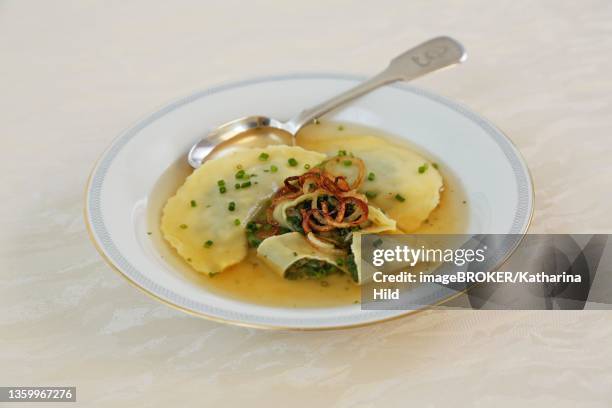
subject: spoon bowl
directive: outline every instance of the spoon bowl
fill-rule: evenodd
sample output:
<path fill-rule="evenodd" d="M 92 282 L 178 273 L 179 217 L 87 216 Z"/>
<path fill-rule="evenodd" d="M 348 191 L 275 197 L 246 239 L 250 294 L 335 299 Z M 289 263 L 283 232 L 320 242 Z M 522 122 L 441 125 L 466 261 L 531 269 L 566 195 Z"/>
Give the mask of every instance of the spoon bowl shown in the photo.
<path fill-rule="evenodd" d="M 231 121 L 220 126 L 210 133 L 191 148 L 188 154 L 188 162 L 194 168 L 199 167 L 205 160 L 223 156 L 239 148 L 246 147 L 265 147 L 271 145 L 294 145 L 294 136 L 283 128 L 283 123 L 274 119 L 262 116 L 250 116 Z"/>

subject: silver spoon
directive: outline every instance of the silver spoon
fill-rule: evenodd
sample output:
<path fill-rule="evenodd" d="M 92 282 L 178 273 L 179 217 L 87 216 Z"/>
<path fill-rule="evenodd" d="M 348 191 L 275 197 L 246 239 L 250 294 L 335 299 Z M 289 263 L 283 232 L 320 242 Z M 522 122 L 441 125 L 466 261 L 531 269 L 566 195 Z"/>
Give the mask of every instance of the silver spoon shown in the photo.
<path fill-rule="evenodd" d="M 399 81 L 408 81 L 446 67 L 465 61 L 467 55 L 463 46 L 455 40 L 449 37 L 437 37 L 421 44 L 405 52 L 393 59 L 385 70 L 366 81 L 318 105 L 303 111 L 286 122 L 263 116 L 251 116 L 238 119 L 222 125 L 210 132 L 207 136 L 192 147 L 188 154 L 188 162 L 192 167 L 197 168 L 216 150 L 231 143 L 246 144 L 251 143 L 260 136 L 249 131 L 260 129 L 276 130 L 268 138 L 267 144 L 295 144 L 295 136 L 302 127 L 311 123 L 325 114 L 347 103 L 384 85 Z"/>

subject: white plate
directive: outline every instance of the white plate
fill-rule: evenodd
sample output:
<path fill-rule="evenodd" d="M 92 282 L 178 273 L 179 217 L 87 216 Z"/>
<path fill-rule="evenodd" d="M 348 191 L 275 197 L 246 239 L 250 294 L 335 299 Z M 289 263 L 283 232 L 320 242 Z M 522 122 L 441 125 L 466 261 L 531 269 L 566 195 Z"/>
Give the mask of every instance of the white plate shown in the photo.
<path fill-rule="evenodd" d="M 174 163 L 184 156 L 193 143 L 206 134 L 206 130 L 238 117 L 255 114 L 264 114 L 280 119 L 288 118 L 297 112 L 356 84 L 362 78 L 325 74 L 305 74 L 262 78 L 224 85 L 200 92 L 175 102 L 152 114 L 119 136 L 106 151 L 93 169 L 87 189 L 85 215 L 93 242 L 110 264 L 132 283 L 157 299 L 190 313 L 215 320 L 257 327 L 296 329 L 324 329 L 356 326 L 386 320 L 410 313 L 410 311 L 362 311 L 359 305 L 329 308 L 312 308 L 296 309 L 260 306 L 225 298 L 210 292 L 178 272 L 156 251 L 147 235 L 147 212 L 148 198 L 160 176 Z M 410 86 L 396 85 L 386 87 L 359 100 L 329 118 L 369 126 L 403 138 L 433 154 L 462 181 L 470 206 L 469 233 L 525 233 L 530 222 L 533 206 L 533 190 L 529 172 L 519 153 L 504 134 L 487 121 L 454 102 Z M 431 304 L 440 303 L 449 294 L 437 293 Z"/>

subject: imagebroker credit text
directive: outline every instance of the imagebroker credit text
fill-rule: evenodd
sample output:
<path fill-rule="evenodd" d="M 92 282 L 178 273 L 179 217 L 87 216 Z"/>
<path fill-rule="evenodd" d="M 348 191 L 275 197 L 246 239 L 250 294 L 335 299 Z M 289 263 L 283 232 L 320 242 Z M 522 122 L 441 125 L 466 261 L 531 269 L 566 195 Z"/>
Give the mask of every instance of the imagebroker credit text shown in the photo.
<path fill-rule="evenodd" d="M 568 274 L 565 272 L 558 274 L 547 274 L 544 272 L 534 273 L 526 272 L 496 271 L 479 272 L 467 271 L 458 271 L 452 275 L 441 274 L 402 272 L 398 274 L 386 274 L 377 270 L 372 277 L 374 282 L 379 283 L 436 283 L 446 285 L 452 283 L 581 283 L 581 275 Z"/>

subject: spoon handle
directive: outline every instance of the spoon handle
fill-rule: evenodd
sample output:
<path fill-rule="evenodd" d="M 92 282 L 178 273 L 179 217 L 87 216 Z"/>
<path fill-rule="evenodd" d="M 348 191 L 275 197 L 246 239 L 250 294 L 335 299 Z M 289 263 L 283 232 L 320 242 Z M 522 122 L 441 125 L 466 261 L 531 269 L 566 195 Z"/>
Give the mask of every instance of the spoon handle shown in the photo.
<path fill-rule="evenodd" d="M 467 55 L 463 46 L 457 41 L 449 37 L 435 37 L 405 52 L 393 59 L 385 70 L 364 82 L 322 103 L 304 111 L 285 123 L 285 128 L 294 135 L 305 125 L 333 110 L 384 85 L 399 81 L 408 81 L 446 67 L 465 61 Z"/>

